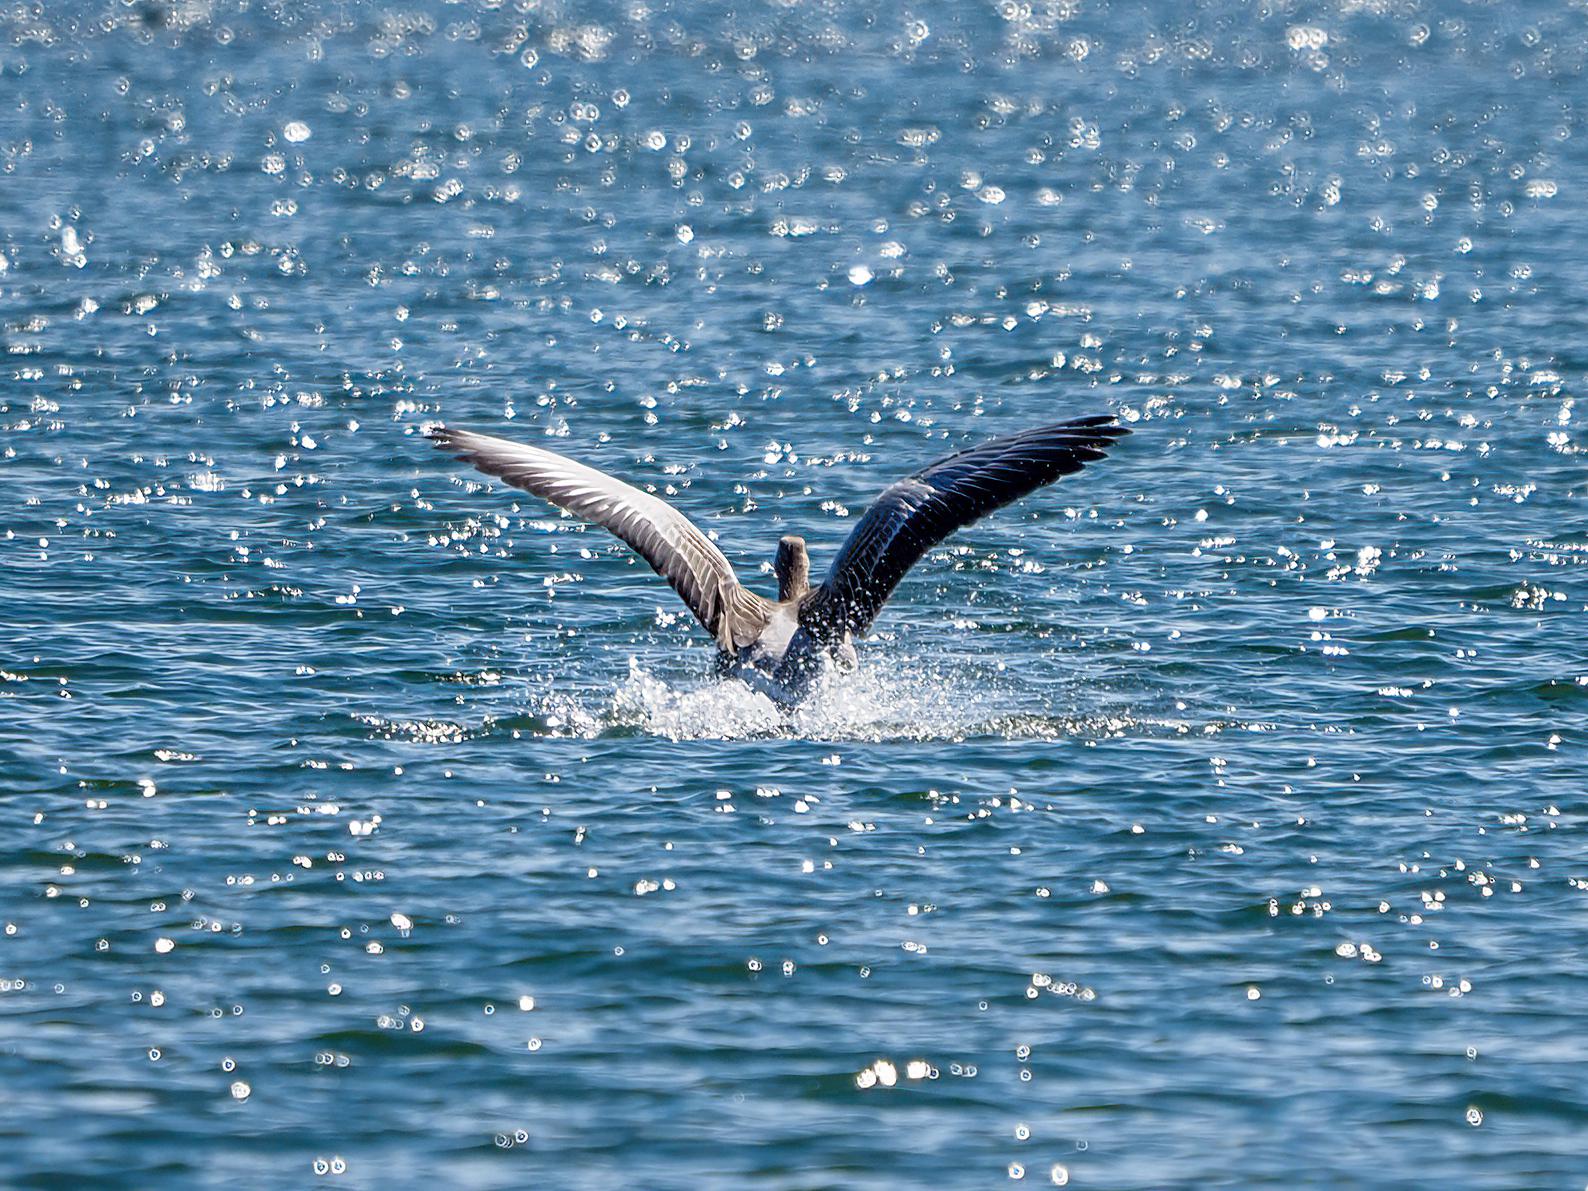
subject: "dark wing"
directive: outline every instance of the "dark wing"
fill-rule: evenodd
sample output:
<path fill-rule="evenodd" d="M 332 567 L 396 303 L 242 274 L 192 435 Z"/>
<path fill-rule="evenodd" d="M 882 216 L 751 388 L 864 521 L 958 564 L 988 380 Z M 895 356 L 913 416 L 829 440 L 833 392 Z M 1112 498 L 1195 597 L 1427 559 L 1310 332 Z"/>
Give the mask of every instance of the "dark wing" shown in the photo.
<path fill-rule="evenodd" d="M 609 530 L 641 555 L 678 593 L 723 649 L 730 652 L 755 640 L 768 619 L 768 602 L 741 586 L 729 561 L 705 534 L 670 504 L 606 474 L 551 451 L 485 435 L 437 427 L 426 432 L 437 445 L 490 474 Z"/>
<path fill-rule="evenodd" d="M 1054 424 L 980 444 L 938 460 L 885 490 L 864 514 L 841 549 L 824 581 L 800 606 L 800 624 L 822 644 L 836 643 L 846 634 L 863 634 L 903 576 L 935 543 L 983 516 L 1103 457 L 1107 446 L 1130 432 L 1105 415 Z"/>

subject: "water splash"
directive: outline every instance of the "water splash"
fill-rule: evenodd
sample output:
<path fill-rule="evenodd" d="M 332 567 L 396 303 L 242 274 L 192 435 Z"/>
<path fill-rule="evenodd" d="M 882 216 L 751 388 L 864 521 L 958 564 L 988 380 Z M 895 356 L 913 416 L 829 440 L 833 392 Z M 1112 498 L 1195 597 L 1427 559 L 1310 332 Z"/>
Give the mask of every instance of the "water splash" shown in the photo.
<path fill-rule="evenodd" d="M 1138 722 L 1131 715 L 1057 715 L 1021 709 L 1021 694 L 1012 684 L 978 667 L 894 657 L 866 658 L 853 673 L 827 675 L 806 701 L 787 711 L 738 678 L 692 680 L 660 676 L 631 658 L 628 677 L 615 691 L 609 708 L 599 718 L 612 728 L 674 739 L 739 739 L 769 737 L 827 740 L 962 740 L 975 737 L 1043 739 L 1115 731 Z"/>
<path fill-rule="evenodd" d="M 616 685 L 548 690 L 509 683 L 503 692 L 509 704 L 486 712 L 478 719 L 388 717 L 356 712 L 351 717 L 374 738 L 424 744 L 454 744 L 491 737 L 592 739 L 649 735 L 671 741 L 789 739 L 845 742 L 1102 739 L 1126 736 L 1210 736 L 1226 731 L 1272 731 L 1275 724 L 1195 712 L 1183 706 L 1174 714 L 1148 708 L 1154 697 L 1149 690 L 1107 690 L 1084 677 L 1035 685 L 1013 672 L 966 657 L 928 659 L 895 653 L 864 657 L 854 673 L 828 673 L 802 704 L 786 708 L 746 681 L 683 667 L 659 668 L 631 656 L 627 676 Z"/>

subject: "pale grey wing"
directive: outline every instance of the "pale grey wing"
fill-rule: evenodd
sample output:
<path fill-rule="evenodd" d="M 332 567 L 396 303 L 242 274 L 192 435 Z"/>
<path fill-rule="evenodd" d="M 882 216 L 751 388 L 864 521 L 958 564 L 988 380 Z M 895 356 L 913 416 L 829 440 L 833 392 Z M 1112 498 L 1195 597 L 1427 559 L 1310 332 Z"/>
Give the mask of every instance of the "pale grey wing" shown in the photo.
<path fill-rule="evenodd" d="M 927 550 L 960 527 L 1104 456 L 1106 447 L 1130 432 L 1105 416 L 1068 421 L 993 440 L 940 459 L 885 490 L 861 518 L 837 556 L 824 582 L 801 604 L 800 625 L 826 646 L 865 632 L 900 580 Z"/>
<path fill-rule="evenodd" d="M 730 563 L 710 538 L 671 505 L 609 475 L 551 451 L 482 434 L 437 427 L 426 432 L 436 445 L 489 474 L 607 529 L 630 546 L 674 588 L 722 649 L 731 652 L 754 641 L 769 618 L 768 602 L 741 586 Z"/>

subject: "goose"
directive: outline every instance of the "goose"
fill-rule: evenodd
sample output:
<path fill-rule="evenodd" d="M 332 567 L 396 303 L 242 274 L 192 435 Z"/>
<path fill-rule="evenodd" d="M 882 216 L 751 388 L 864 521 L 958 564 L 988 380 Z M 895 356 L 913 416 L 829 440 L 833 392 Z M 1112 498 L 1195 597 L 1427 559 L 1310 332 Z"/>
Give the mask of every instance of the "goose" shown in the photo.
<path fill-rule="evenodd" d="M 772 560 L 778 595 L 771 600 L 744 587 L 716 543 L 672 505 L 617 478 L 548 449 L 436 424 L 424 432 L 435 445 L 480 470 L 610 531 L 640 555 L 675 590 L 717 644 L 719 673 L 741 677 L 787 708 L 803 700 L 826 669 L 851 670 L 857 661 L 853 641 L 864 636 L 901 579 L 932 546 L 987 514 L 1104 457 L 1107 448 L 1130 432 L 1109 416 L 1091 416 L 1042 426 L 990 440 L 937 459 L 886 488 L 860 517 L 819 586 L 810 585 L 810 559 L 803 537 L 782 536 Z"/>

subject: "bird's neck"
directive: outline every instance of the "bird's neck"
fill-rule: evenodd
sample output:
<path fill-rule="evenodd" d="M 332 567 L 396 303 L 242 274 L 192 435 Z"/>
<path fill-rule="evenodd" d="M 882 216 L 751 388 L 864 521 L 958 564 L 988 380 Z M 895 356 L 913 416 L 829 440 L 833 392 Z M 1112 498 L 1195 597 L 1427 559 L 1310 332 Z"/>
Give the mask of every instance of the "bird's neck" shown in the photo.
<path fill-rule="evenodd" d="M 778 599 L 782 602 L 787 602 L 800 600 L 809 593 L 810 587 L 807 573 L 797 573 L 787 572 L 778 576 Z"/>

